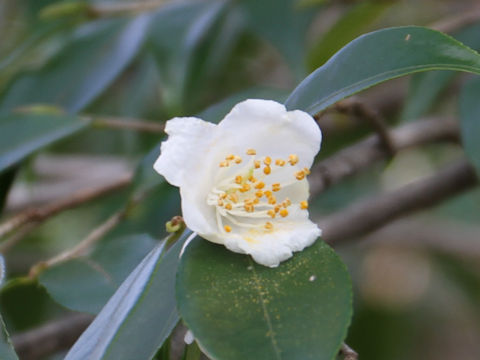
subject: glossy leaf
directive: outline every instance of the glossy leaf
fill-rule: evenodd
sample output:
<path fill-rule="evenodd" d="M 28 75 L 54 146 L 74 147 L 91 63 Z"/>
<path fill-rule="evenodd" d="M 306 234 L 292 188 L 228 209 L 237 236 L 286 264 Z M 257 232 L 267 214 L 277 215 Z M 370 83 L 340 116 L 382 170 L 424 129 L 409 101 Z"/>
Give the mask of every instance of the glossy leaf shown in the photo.
<path fill-rule="evenodd" d="M 89 327 L 81 336 L 67 355 L 65 360 L 130 359 L 151 359 L 171 332 L 178 321 L 174 295 L 175 277 L 180 251 L 190 232 L 185 232 L 181 237 L 169 250 L 165 252 L 165 243 L 156 246 L 135 269 L 122 284 Z M 134 336 L 136 341 L 131 341 Z"/>
<path fill-rule="evenodd" d="M 413 73 L 430 70 L 453 70 L 480 73 L 480 55 L 454 39 L 437 31 L 421 27 L 409 26 L 376 31 L 362 36 L 351 42 L 334 55 L 330 60 L 311 74 L 297 86 L 286 101 L 287 109 L 301 109 L 311 114 L 315 114 L 338 101 L 369 87 L 388 80 Z"/>
<path fill-rule="evenodd" d="M 76 39 L 63 49 L 42 68 L 36 71 L 24 74 L 16 78 L 9 87 L 0 100 L 0 112 L 4 113 L 22 105 L 44 103 L 60 106 L 71 112 L 76 112 L 82 109 L 107 88 L 112 82 L 125 68 L 137 53 L 143 43 L 150 21 L 150 17 L 143 15 L 128 21 L 122 20 L 102 20 L 88 24 L 78 30 Z"/>
<path fill-rule="evenodd" d="M 87 258 L 82 258 L 69 261 L 50 268 L 40 274 L 39 281 L 47 290 L 50 296 L 58 303 L 70 309 L 94 314 L 98 313 L 126 277 L 155 246 L 156 241 L 147 235 L 133 235 L 113 239 L 100 243 L 91 255 Z"/>
<path fill-rule="evenodd" d="M 332 360 L 345 337 L 351 314 L 351 283 L 345 267 L 333 250 L 321 240 L 273 269 L 256 264 L 249 256 L 237 254 L 197 237 L 187 247 L 181 259 L 177 279 L 177 295 L 179 312 L 204 352 L 213 360 L 261 359 L 316 360 Z"/>
<path fill-rule="evenodd" d="M 0 117 L 0 172 L 4 171 L 33 153 L 53 143 L 79 131 L 88 125 L 88 121 L 71 116 L 64 115 L 42 114 L 37 115 L 24 113 L 26 114 L 14 114 Z"/>
<path fill-rule="evenodd" d="M 0 359 L 5 360 L 18 360 L 18 356 L 16 354 L 14 350 L 4 323 L 3 319 L 0 317 L 0 327 L 1 325 L 0 334 Z"/>
<path fill-rule="evenodd" d="M 480 104 L 479 100 L 480 96 L 480 78 L 475 78 L 466 84 L 462 90 L 460 98 L 461 133 L 462 141 L 466 155 L 476 169 L 477 172 L 480 176 L 480 144 L 479 140 L 480 136 Z"/>

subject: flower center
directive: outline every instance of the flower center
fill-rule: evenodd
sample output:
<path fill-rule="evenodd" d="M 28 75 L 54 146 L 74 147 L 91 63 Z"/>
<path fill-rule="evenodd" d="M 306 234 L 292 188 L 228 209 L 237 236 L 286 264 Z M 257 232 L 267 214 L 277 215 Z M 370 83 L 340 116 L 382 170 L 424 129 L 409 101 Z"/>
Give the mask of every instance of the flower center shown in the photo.
<path fill-rule="evenodd" d="M 288 188 L 297 182 L 303 181 L 310 172 L 308 168 L 298 169 L 299 156 L 292 154 L 286 159 L 277 158 L 273 160 L 270 156 L 258 158 L 254 149 L 246 149 L 246 158 L 233 154 L 228 155 L 219 164 L 220 170 L 219 179 L 207 197 L 207 204 L 215 207 L 217 223 L 219 230 L 224 233 L 229 233 L 236 229 L 241 228 L 248 231 L 266 233 L 274 231 L 275 227 L 273 223 L 279 219 L 287 218 L 294 206 L 305 211 L 308 207 L 308 203 L 305 199 L 294 204 L 288 197 Z"/>

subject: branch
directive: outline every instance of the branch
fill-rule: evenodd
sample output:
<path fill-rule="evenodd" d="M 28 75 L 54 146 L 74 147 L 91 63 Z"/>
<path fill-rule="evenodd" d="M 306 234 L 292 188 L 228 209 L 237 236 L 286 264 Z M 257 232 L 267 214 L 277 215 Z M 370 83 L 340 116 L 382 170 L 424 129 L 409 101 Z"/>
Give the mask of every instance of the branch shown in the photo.
<path fill-rule="evenodd" d="M 358 354 L 350 347 L 345 343 L 343 343 L 341 348 L 340 351 L 340 355 L 341 353 L 344 357 L 344 360 L 358 360 Z"/>
<path fill-rule="evenodd" d="M 131 176 L 127 176 L 107 185 L 92 189 L 83 190 L 76 193 L 71 196 L 61 199 L 41 207 L 27 210 L 11 218 L 0 225 L 0 238 L 1 238 L 17 230 L 25 225 L 35 225 L 29 227 L 31 230 L 47 219 L 63 211 L 76 207 L 105 195 L 109 194 L 125 187 L 131 183 Z M 15 236 L 0 245 L 0 252 L 5 252 L 23 237 Z M 26 235 L 27 231 L 22 236 Z"/>
<path fill-rule="evenodd" d="M 390 156 L 390 151 L 386 150 L 378 136 L 374 135 L 356 144 L 342 150 L 330 157 L 314 165 L 311 171 L 309 178 L 311 189 L 311 196 L 314 197 L 331 186 L 371 165 L 375 162 L 386 159 Z M 398 152 L 405 149 L 429 143 L 445 141 L 457 142 L 459 135 L 457 125 L 453 120 L 430 119 L 408 124 L 391 131 L 390 136 L 394 152 Z"/>
<path fill-rule="evenodd" d="M 350 239 L 364 235 L 400 217 L 412 212 L 428 208 L 478 185 L 478 179 L 472 166 L 466 160 L 461 160 L 440 171 L 434 175 L 407 185 L 399 189 L 353 205 L 342 211 L 322 219 L 318 223 L 323 233 L 323 237 L 327 242 L 336 244 L 345 242 Z"/>
<path fill-rule="evenodd" d="M 61 350 L 70 348 L 79 336 L 88 326 L 93 319 L 93 316 L 85 314 L 77 314 L 58 320 L 52 322 L 38 328 L 13 336 L 12 341 L 15 349 L 17 353 L 22 360 L 32 360 L 39 359 Z"/>

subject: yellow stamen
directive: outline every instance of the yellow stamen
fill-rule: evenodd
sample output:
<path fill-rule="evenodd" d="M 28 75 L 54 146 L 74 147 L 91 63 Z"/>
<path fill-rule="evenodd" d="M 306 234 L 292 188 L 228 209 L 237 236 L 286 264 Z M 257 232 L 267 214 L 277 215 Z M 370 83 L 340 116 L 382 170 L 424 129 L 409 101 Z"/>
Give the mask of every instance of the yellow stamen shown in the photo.
<path fill-rule="evenodd" d="M 300 208 L 304 210 L 308 209 L 308 202 L 306 201 L 301 201 L 300 204 Z"/>
<path fill-rule="evenodd" d="M 268 155 L 267 157 L 265 157 L 264 161 L 263 161 L 265 165 L 269 166 L 270 164 L 271 166 L 272 160 Z"/>
<path fill-rule="evenodd" d="M 282 203 L 282 206 L 286 208 L 287 207 L 291 205 L 291 203 L 290 199 L 286 198 Z"/>
<path fill-rule="evenodd" d="M 259 199 L 257 198 L 256 197 L 253 201 L 253 204 L 258 204 L 259 203 Z"/>
<path fill-rule="evenodd" d="M 228 155 L 224 158 L 228 161 L 234 160 L 235 156 L 232 154 Z"/>
<path fill-rule="evenodd" d="M 223 161 L 219 163 L 219 167 L 227 167 L 229 166 L 229 162 L 227 161 Z"/>
<path fill-rule="evenodd" d="M 262 163 L 258 160 L 255 160 L 254 163 L 254 168 L 256 169 L 260 168 L 261 164 Z"/>
<path fill-rule="evenodd" d="M 257 189 L 261 189 L 264 188 L 265 184 L 265 183 L 261 181 L 257 183 L 257 185 L 256 183 L 254 187 Z"/>
<path fill-rule="evenodd" d="M 256 191 L 255 195 L 257 196 L 255 197 L 261 198 L 264 194 L 262 190 L 257 190 L 259 191 Z"/>
<path fill-rule="evenodd" d="M 227 196 L 227 194 L 225 193 L 221 193 L 223 194 L 219 195 L 219 199 L 223 199 L 222 200 L 226 198 Z"/>
<path fill-rule="evenodd" d="M 234 160 L 236 164 L 240 164 L 242 162 L 242 158 L 240 156 L 236 156 L 235 155 Z"/>
<path fill-rule="evenodd" d="M 266 190 L 264 193 L 264 195 L 268 198 L 270 198 L 272 196 L 272 192 L 270 190 Z"/>
<path fill-rule="evenodd" d="M 243 177 L 241 175 L 237 175 L 235 178 L 235 183 L 238 184 L 242 184 L 243 180 Z"/>
<path fill-rule="evenodd" d="M 232 204 L 231 203 L 227 203 L 226 205 L 225 203 L 225 209 L 230 210 L 232 210 Z"/>
<path fill-rule="evenodd" d="M 272 196 L 268 198 L 268 203 L 272 205 L 275 205 L 276 203 L 276 198 L 273 196 Z"/>
<path fill-rule="evenodd" d="M 281 188 L 281 187 L 280 183 L 276 183 L 272 184 L 272 191 L 276 192 L 280 190 Z"/>
<path fill-rule="evenodd" d="M 281 205 L 279 204 L 274 207 L 274 212 L 277 213 L 280 211 L 281 207 Z"/>
<path fill-rule="evenodd" d="M 232 229 L 229 225 L 225 225 L 224 228 L 226 232 L 231 232 L 232 230 Z"/>
<path fill-rule="evenodd" d="M 284 208 L 280 210 L 280 214 L 283 218 L 284 217 L 288 216 L 288 210 L 285 208 Z"/>
<path fill-rule="evenodd" d="M 239 191 L 243 193 L 249 191 L 251 187 L 250 186 L 248 183 L 244 183 L 242 186 L 242 187 Z"/>
<path fill-rule="evenodd" d="M 248 178 L 249 181 L 253 183 L 254 183 L 258 180 L 252 175 L 251 174 Z"/>
<path fill-rule="evenodd" d="M 263 170 L 263 171 L 265 175 L 269 175 L 271 173 L 271 169 L 270 166 L 267 165 Z"/>
<path fill-rule="evenodd" d="M 256 155 L 256 150 L 254 149 L 248 149 L 246 152 L 247 155 Z"/>
<path fill-rule="evenodd" d="M 251 204 L 246 204 L 245 203 L 244 208 L 247 212 L 254 212 L 254 206 Z"/>
<path fill-rule="evenodd" d="M 265 229 L 270 230 L 274 229 L 273 228 L 273 224 L 270 222 L 266 222 L 265 225 Z"/>
<path fill-rule="evenodd" d="M 228 197 L 232 202 L 237 203 L 238 201 L 238 195 L 234 193 L 232 193 L 228 195 Z"/>
<path fill-rule="evenodd" d="M 268 210 L 267 213 L 271 218 L 275 218 L 276 214 L 274 210 Z"/>
<path fill-rule="evenodd" d="M 303 180 L 305 178 L 305 174 L 303 170 L 296 172 L 295 175 L 296 179 L 299 180 Z"/>
<path fill-rule="evenodd" d="M 223 200 L 219 199 L 217 203 L 219 207 L 220 206 L 223 206 L 224 204 Z"/>
<path fill-rule="evenodd" d="M 299 160 L 298 155 L 294 154 L 290 154 L 292 155 L 289 155 L 289 159 L 288 161 L 292 166 L 298 163 Z"/>
<path fill-rule="evenodd" d="M 305 167 L 304 166 L 303 171 L 306 175 L 309 175 L 311 173 L 309 169 Z"/>

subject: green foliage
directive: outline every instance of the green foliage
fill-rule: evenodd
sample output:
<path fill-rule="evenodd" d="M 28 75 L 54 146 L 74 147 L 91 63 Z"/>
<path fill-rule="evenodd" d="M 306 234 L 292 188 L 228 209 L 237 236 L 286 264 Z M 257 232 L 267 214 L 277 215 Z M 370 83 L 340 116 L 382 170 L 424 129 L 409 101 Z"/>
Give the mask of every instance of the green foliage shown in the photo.
<path fill-rule="evenodd" d="M 177 282 L 177 294 L 179 311 L 184 321 L 191 330 L 202 348 L 211 359 L 242 359 L 255 357 L 265 359 L 332 359 L 336 354 L 344 338 L 351 317 L 351 283 L 345 267 L 335 253 L 321 240 L 274 269 L 258 265 L 248 257 L 230 252 L 223 247 L 209 243 L 199 238 L 192 241 L 185 251 L 180 264 Z"/>
<path fill-rule="evenodd" d="M 10 340 L 9 335 L 5 327 L 5 325 L 2 318 L 0 316 L 0 322 L 1 330 L 0 328 L 1 333 L 0 338 L 0 358 L 4 360 L 18 360 L 18 356 L 16 355 Z"/>
<path fill-rule="evenodd" d="M 465 152 L 478 174 L 480 174 L 480 145 L 479 141 L 480 133 L 480 105 L 479 101 L 480 91 L 480 80 L 475 78 L 465 85 L 462 91 L 460 99 L 461 129 L 462 143 L 463 143 Z"/>

